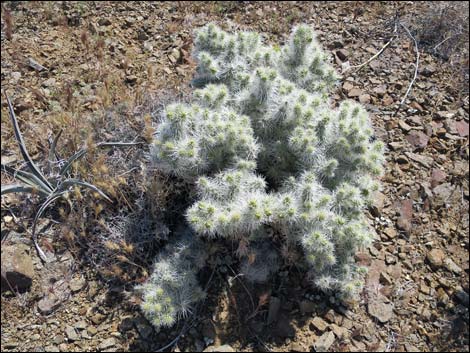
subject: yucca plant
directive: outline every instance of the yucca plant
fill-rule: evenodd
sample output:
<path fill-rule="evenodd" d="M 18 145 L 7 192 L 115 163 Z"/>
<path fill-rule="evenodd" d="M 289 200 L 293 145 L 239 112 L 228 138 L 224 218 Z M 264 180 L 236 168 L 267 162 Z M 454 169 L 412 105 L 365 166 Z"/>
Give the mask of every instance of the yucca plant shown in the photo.
<path fill-rule="evenodd" d="M 39 246 L 37 240 L 37 234 L 36 230 L 38 221 L 46 209 L 54 202 L 59 199 L 63 199 L 70 203 L 70 201 L 67 196 L 72 187 L 82 187 L 90 189 L 98 194 L 111 204 L 112 200 L 101 190 L 96 186 L 87 182 L 73 177 L 71 173 L 71 168 L 74 162 L 78 160 L 88 152 L 87 146 L 81 149 L 65 161 L 60 161 L 57 157 L 56 149 L 62 130 L 57 134 L 51 144 L 46 168 L 47 177 L 33 161 L 28 152 L 15 115 L 13 107 L 6 92 L 5 94 L 16 140 L 17 140 L 19 148 L 28 170 L 16 169 L 1 163 L 1 170 L 14 178 L 20 182 L 6 185 L 1 185 L 1 195 L 20 192 L 40 195 L 42 202 L 34 218 L 32 228 L 32 238 L 36 249 L 41 259 L 46 262 L 48 260 L 45 254 Z M 101 142 L 95 146 L 99 148 L 112 147 L 122 147 L 140 144 L 135 142 Z"/>

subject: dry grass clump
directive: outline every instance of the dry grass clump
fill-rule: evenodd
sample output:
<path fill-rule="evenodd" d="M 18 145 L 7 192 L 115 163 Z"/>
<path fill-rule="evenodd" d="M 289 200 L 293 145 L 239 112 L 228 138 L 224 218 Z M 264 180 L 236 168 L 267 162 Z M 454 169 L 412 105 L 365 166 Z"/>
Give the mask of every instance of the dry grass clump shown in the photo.
<path fill-rule="evenodd" d="M 445 61 L 449 62 L 456 75 L 458 82 L 459 89 L 464 89 L 468 95 L 469 65 L 469 3 L 465 1 L 438 1 L 422 3 L 423 9 L 421 14 L 410 19 L 410 27 L 417 40 L 420 47 Z"/>

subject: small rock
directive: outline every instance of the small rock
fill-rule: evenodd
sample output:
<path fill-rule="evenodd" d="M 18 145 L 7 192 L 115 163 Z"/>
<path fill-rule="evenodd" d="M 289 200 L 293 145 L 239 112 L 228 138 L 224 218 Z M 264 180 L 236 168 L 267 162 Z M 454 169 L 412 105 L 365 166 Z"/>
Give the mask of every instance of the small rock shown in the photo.
<path fill-rule="evenodd" d="M 80 339 L 79 335 L 77 333 L 73 327 L 68 325 L 65 330 L 66 335 L 69 341 L 76 341 Z"/>
<path fill-rule="evenodd" d="M 387 87 L 384 85 L 380 85 L 378 86 L 373 90 L 375 94 L 379 96 L 380 97 L 384 95 L 387 91 Z"/>
<path fill-rule="evenodd" d="M 392 280 L 387 273 L 382 271 L 380 274 L 380 282 L 385 285 L 392 285 L 393 281 Z"/>
<path fill-rule="evenodd" d="M 230 345 L 226 344 L 219 346 L 211 346 L 206 348 L 203 352 L 236 352 Z"/>
<path fill-rule="evenodd" d="M 383 296 L 379 295 L 378 297 L 370 299 L 368 306 L 368 310 L 369 314 L 377 319 L 382 323 L 386 323 L 392 318 L 393 314 L 392 304 L 388 303 L 385 303 Z"/>
<path fill-rule="evenodd" d="M 394 239 L 397 235 L 397 231 L 393 228 L 389 227 L 390 228 L 386 228 L 383 233 L 390 239 Z"/>
<path fill-rule="evenodd" d="M 35 273 L 32 260 L 29 252 L 30 248 L 25 244 L 18 243 L 13 245 L 2 245 L 1 254 L 1 286 L 2 290 L 16 290 L 23 292 L 31 287 L 33 277 Z"/>
<path fill-rule="evenodd" d="M 434 116 L 438 119 L 440 119 L 444 120 L 453 118 L 454 114 L 455 114 L 454 112 L 446 111 L 437 111 Z"/>
<path fill-rule="evenodd" d="M 368 94 L 361 94 L 359 97 L 359 102 L 362 104 L 369 104 L 371 101 L 371 96 Z"/>
<path fill-rule="evenodd" d="M 387 197 L 382 193 L 380 191 L 376 191 L 373 196 L 373 201 L 371 207 L 370 205 L 370 210 L 373 216 L 375 217 L 379 217 L 382 215 L 382 211 Z"/>
<path fill-rule="evenodd" d="M 78 330 L 82 330 L 86 329 L 88 325 L 86 321 L 84 320 L 82 320 L 80 321 L 76 323 L 75 322 L 74 328 Z"/>
<path fill-rule="evenodd" d="M 338 339 L 343 339 L 347 337 L 349 333 L 347 329 L 343 327 L 339 326 L 335 324 L 331 324 L 331 328 L 333 332 Z"/>
<path fill-rule="evenodd" d="M 405 122 L 406 121 L 400 120 L 398 122 L 399 127 L 406 132 L 410 131 L 413 128 Z"/>
<path fill-rule="evenodd" d="M 425 167 L 429 169 L 434 161 L 434 158 L 427 156 L 410 152 L 405 152 L 405 155 L 412 160 L 421 164 Z"/>
<path fill-rule="evenodd" d="M 323 319 L 319 317 L 315 317 L 310 323 L 310 330 L 315 330 L 315 329 L 321 332 L 323 332 L 327 329 L 328 325 Z"/>
<path fill-rule="evenodd" d="M 469 135 L 469 124 L 462 120 L 460 121 L 456 121 L 452 119 L 448 119 L 445 123 L 446 127 L 446 131 L 450 134 L 454 135 L 458 135 L 461 137 L 465 137 Z"/>
<path fill-rule="evenodd" d="M 97 331 L 96 327 L 92 326 L 88 326 L 87 329 L 88 334 L 92 336 L 95 336 L 93 335 L 97 334 L 98 330 Z"/>
<path fill-rule="evenodd" d="M 385 258 L 385 262 L 387 265 L 391 265 L 396 263 L 396 259 L 395 256 L 394 256 L 390 254 L 386 254 Z"/>
<path fill-rule="evenodd" d="M 413 201 L 409 199 L 401 202 L 400 212 L 400 216 L 397 220 L 397 225 L 399 229 L 404 230 L 408 235 L 411 231 L 412 227 L 413 205 Z"/>
<path fill-rule="evenodd" d="M 402 143 L 398 142 L 392 142 L 390 143 L 389 144 L 389 145 L 393 151 L 397 151 L 403 149 L 404 145 Z"/>
<path fill-rule="evenodd" d="M 466 122 L 462 120 L 457 122 L 456 123 L 456 128 L 459 135 L 459 136 L 464 137 L 470 136 L 469 135 L 469 124 Z"/>
<path fill-rule="evenodd" d="M 418 352 L 422 351 L 422 350 L 411 344 L 407 342 L 405 344 L 405 348 L 407 352 Z"/>
<path fill-rule="evenodd" d="M 427 145 L 429 140 L 429 138 L 427 135 L 420 131 L 416 131 L 414 130 L 409 133 L 406 137 L 407 141 L 414 147 L 414 150 L 420 150 L 424 149 Z"/>
<path fill-rule="evenodd" d="M 64 337 L 62 334 L 58 334 L 53 337 L 52 342 L 53 344 L 58 345 L 62 343 L 64 343 L 65 338 Z"/>
<path fill-rule="evenodd" d="M 454 188 L 450 183 L 444 183 L 435 187 L 433 190 L 434 195 L 433 200 L 433 204 L 437 207 L 439 207 L 447 203 L 447 202 L 450 198 Z"/>
<path fill-rule="evenodd" d="M 431 176 L 431 188 L 435 189 L 434 188 L 446 180 L 447 176 L 447 174 L 443 171 L 439 169 L 434 168 L 432 171 Z"/>
<path fill-rule="evenodd" d="M 382 104 L 385 106 L 389 106 L 393 104 L 394 103 L 394 99 L 390 96 L 387 94 L 386 93 L 382 100 Z"/>
<path fill-rule="evenodd" d="M 354 87 L 352 83 L 347 81 L 343 84 L 342 89 L 347 92 L 353 89 Z"/>
<path fill-rule="evenodd" d="M 88 25 L 88 29 L 89 31 L 92 35 L 96 35 L 98 32 L 98 30 L 96 24 L 92 22 L 91 21 Z"/>
<path fill-rule="evenodd" d="M 145 42 L 143 46 L 144 50 L 147 52 L 152 52 L 153 50 L 153 45 L 149 42 Z"/>
<path fill-rule="evenodd" d="M 454 274 L 459 274 L 463 271 L 462 270 L 451 258 L 447 257 L 443 260 L 443 265 L 450 271 L 456 273 Z"/>
<path fill-rule="evenodd" d="M 21 73 L 17 71 L 13 72 L 11 74 L 12 81 L 11 82 L 12 84 L 16 84 L 19 80 L 21 77 Z"/>
<path fill-rule="evenodd" d="M 48 315 L 50 314 L 60 306 L 61 300 L 55 295 L 51 293 L 49 293 L 38 302 L 38 308 L 39 312 L 43 315 Z"/>
<path fill-rule="evenodd" d="M 41 72 L 39 71 L 48 70 L 45 67 L 40 64 L 35 60 L 31 58 L 28 58 L 27 61 L 27 65 L 35 70 Z"/>
<path fill-rule="evenodd" d="M 90 320 L 96 325 L 98 325 L 104 321 L 106 317 L 105 315 L 98 313 L 97 313 L 91 317 Z"/>
<path fill-rule="evenodd" d="M 48 79 L 43 82 L 41 86 L 44 87 L 50 87 L 55 86 L 56 82 L 56 80 L 52 77 Z"/>
<path fill-rule="evenodd" d="M 445 253 L 440 249 L 434 249 L 429 252 L 428 253 L 426 257 L 429 263 L 435 268 L 441 267 L 443 263 L 444 258 L 446 257 Z"/>
<path fill-rule="evenodd" d="M 147 41 L 149 38 L 148 34 L 142 29 L 141 28 L 138 32 L 137 39 L 140 41 Z"/>
<path fill-rule="evenodd" d="M 357 88 L 354 88 L 348 91 L 348 97 L 351 98 L 358 97 L 362 95 L 363 93 L 361 89 Z"/>
<path fill-rule="evenodd" d="M 321 336 L 315 341 L 314 346 L 316 352 L 327 352 L 334 342 L 335 340 L 335 336 L 333 332 L 330 331 L 325 333 Z"/>
<path fill-rule="evenodd" d="M 433 65 L 427 65 L 423 67 L 422 67 L 419 73 L 425 77 L 429 77 L 433 75 L 436 71 L 436 67 Z"/>
<path fill-rule="evenodd" d="M 114 346 L 115 346 L 116 342 L 115 338 L 111 337 L 112 338 L 108 338 L 101 342 L 100 346 L 99 344 L 99 349 L 102 350 L 110 348 Z"/>
<path fill-rule="evenodd" d="M 448 295 L 443 288 L 440 287 L 437 291 L 437 298 L 439 302 L 445 305 L 449 302 L 449 297 Z"/>
<path fill-rule="evenodd" d="M 77 279 L 76 278 L 72 279 L 69 284 L 69 288 L 71 289 L 72 293 L 78 292 L 84 288 L 86 284 L 86 280 L 82 277 Z"/>

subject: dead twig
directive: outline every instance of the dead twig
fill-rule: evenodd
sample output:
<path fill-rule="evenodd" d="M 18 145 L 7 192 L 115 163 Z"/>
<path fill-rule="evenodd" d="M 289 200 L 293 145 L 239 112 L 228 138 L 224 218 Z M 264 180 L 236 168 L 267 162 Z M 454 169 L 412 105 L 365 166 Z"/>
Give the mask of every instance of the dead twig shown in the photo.
<path fill-rule="evenodd" d="M 408 28 L 400 22 L 400 26 L 403 27 L 409 36 L 410 36 L 414 43 L 416 54 L 416 61 L 414 65 L 415 67 L 414 74 L 412 79 L 403 98 L 399 104 L 394 114 L 393 113 L 393 117 L 397 115 L 402 106 L 405 102 L 417 77 L 418 73 L 419 62 L 420 56 L 418 45 L 418 44 L 414 36 L 413 36 Z"/>
<path fill-rule="evenodd" d="M 230 265 L 227 264 L 227 266 L 235 276 L 234 278 L 237 278 L 248 295 L 251 303 L 252 308 L 252 312 L 254 312 L 256 310 L 256 306 L 254 302 L 253 298 L 250 292 L 242 280 L 237 277 L 239 277 Z"/>

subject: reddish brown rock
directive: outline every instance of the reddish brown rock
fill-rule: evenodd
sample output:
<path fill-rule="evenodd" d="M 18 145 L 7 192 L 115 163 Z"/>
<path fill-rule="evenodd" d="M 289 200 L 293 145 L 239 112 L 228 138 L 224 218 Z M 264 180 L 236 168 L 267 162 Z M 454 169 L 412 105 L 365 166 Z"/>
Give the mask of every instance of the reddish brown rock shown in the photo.
<path fill-rule="evenodd" d="M 384 96 L 387 91 L 387 87 L 384 85 L 380 85 L 378 86 L 373 90 L 375 94 L 379 96 L 380 97 Z"/>
<path fill-rule="evenodd" d="M 414 150 L 420 150 L 424 149 L 427 145 L 429 141 L 429 137 L 427 135 L 420 131 L 412 130 L 406 137 L 407 141 L 413 146 Z"/>
<path fill-rule="evenodd" d="M 354 97 L 358 97 L 362 95 L 362 91 L 361 90 L 357 88 L 354 88 L 348 91 L 348 97 L 352 98 Z"/>
<path fill-rule="evenodd" d="M 431 266 L 435 268 L 441 267 L 446 256 L 444 252 L 440 249 L 433 249 L 428 253 L 426 257 Z"/>
<path fill-rule="evenodd" d="M 469 134 L 469 125 L 467 122 L 463 121 L 459 121 L 455 123 L 458 134 L 462 137 L 467 137 Z"/>
<path fill-rule="evenodd" d="M 369 94 L 361 94 L 359 97 L 359 102 L 363 104 L 369 104 L 371 102 L 371 98 Z"/>
<path fill-rule="evenodd" d="M 436 168 L 432 170 L 431 177 L 431 186 L 433 189 L 440 184 L 446 180 L 447 174 L 443 171 L 439 169 Z"/>
<path fill-rule="evenodd" d="M 22 292 L 28 289 L 31 285 L 34 274 L 34 270 L 32 260 L 29 254 L 30 249 L 27 245 L 19 243 L 11 245 L 2 246 L 1 257 L 1 286 L 2 290 L 17 290 Z"/>
<path fill-rule="evenodd" d="M 397 220 L 397 224 L 398 228 L 404 231 L 408 234 L 411 232 L 412 226 L 411 221 L 412 223 L 413 209 L 413 201 L 409 199 L 401 202 L 400 209 L 399 213 L 401 214 Z"/>

